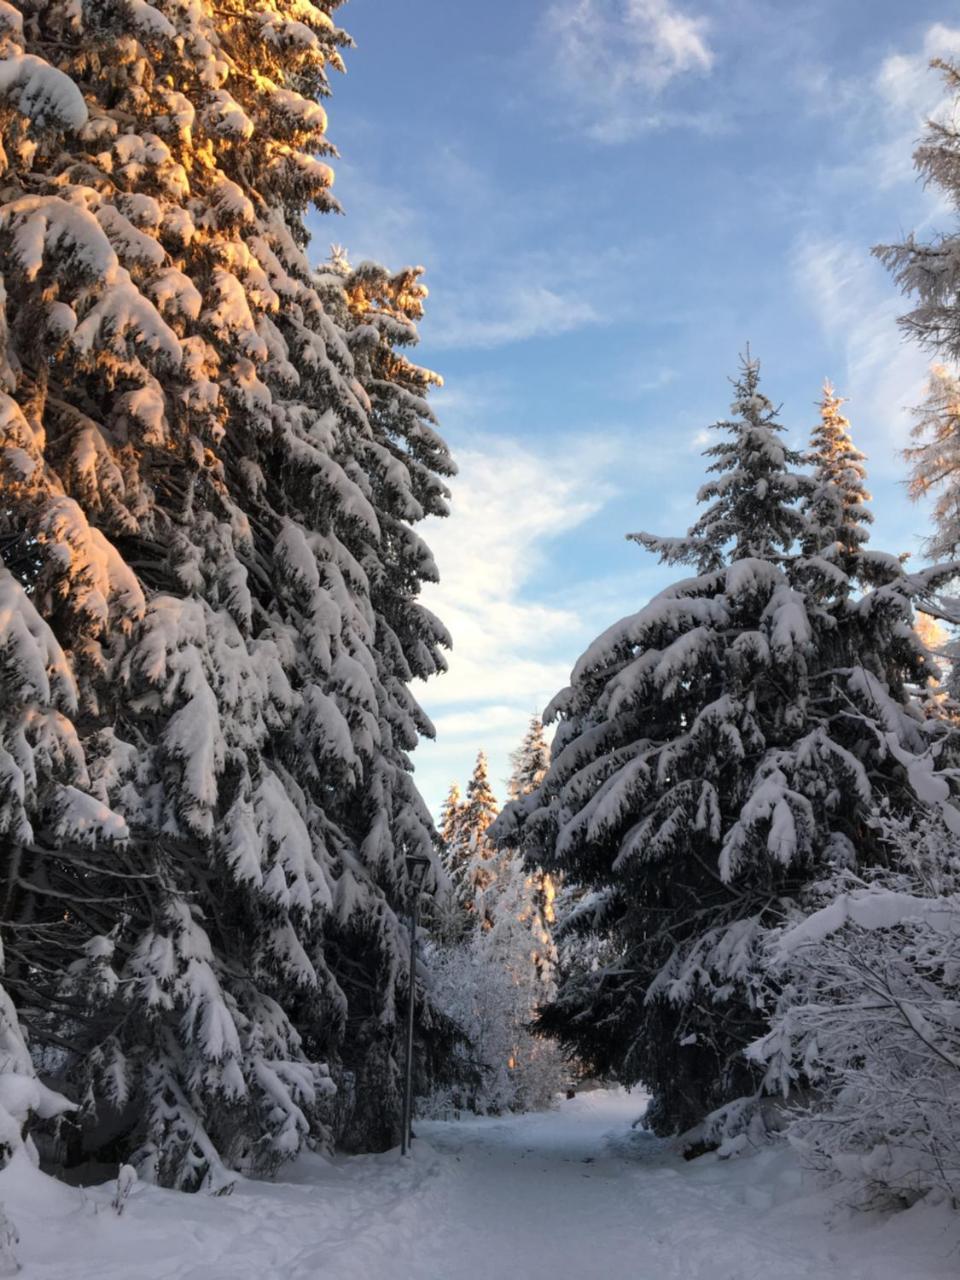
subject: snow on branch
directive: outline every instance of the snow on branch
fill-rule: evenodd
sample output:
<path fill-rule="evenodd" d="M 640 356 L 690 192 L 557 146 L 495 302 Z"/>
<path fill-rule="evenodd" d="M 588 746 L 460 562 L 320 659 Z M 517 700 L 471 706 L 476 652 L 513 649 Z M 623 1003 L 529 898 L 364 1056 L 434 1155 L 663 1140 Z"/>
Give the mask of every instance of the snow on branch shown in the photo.
<path fill-rule="evenodd" d="M 87 122 L 88 112 L 82 93 L 70 77 L 35 55 L 19 53 L 0 60 L 0 94 L 7 98 L 17 109 L 39 126 L 58 125 L 76 130 Z"/>

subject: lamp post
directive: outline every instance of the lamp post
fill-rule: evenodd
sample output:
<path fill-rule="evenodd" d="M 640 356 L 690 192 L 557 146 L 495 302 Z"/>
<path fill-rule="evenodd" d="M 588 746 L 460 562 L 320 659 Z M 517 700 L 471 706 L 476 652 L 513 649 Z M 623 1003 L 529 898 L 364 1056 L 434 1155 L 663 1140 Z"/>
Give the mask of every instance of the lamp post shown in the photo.
<path fill-rule="evenodd" d="M 408 854 L 405 859 L 410 892 L 409 939 L 409 981 L 406 1038 L 405 1073 L 401 1143 L 401 1156 L 409 1152 L 411 1138 L 415 997 L 416 932 L 418 921 L 419 898 L 431 860 L 424 855 Z"/>

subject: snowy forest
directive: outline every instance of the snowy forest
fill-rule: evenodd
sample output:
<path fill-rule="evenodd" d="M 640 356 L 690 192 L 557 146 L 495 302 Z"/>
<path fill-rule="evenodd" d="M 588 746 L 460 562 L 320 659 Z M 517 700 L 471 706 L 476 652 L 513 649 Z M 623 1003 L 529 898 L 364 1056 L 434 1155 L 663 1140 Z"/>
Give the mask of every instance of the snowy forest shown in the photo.
<path fill-rule="evenodd" d="M 356 51 L 334 0 L 0 0 L 0 1191 L 0 1274 L 114 1276 L 29 1253 L 30 1205 L 98 1185 L 117 1219 L 159 1188 L 199 1203 L 241 1200 L 246 1186 L 324 1161 L 317 1197 L 336 1205 L 336 1162 L 397 1153 L 409 1064 L 418 1144 L 477 1125 L 587 1104 L 592 1091 L 629 1099 L 622 1138 L 737 1185 L 738 1167 L 786 1152 L 813 1184 L 889 1224 L 921 1205 L 951 1219 L 960 1204 L 960 223 L 960 62 L 936 62 L 953 108 L 929 122 L 913 156 L 918 179 L 941 196 L 941 227 L 872 249 L 902 297 L 901 339 L 924 351 L 930 381 L 907 448 L 890 452 L 925 532 L 924 557 L 875 545 L 867 464 L 843 390 L 809 369 L 810 414 L 785 413 L 764 372 L 762 330 L 731 349 L 730 384 L 707 388 L 716 404 L 689 529 L 622 532 L 674 578 L 567 660 L 570 680 L 516 737 L 509 779 L 493 777 L 479 729 L 472 775 L 455 779 L 436 814 L 417 786 L 416 746 L 436 734 L 422 692 L 443 678 L 458 635 L 420 599 L 439 571 L 425 532 L 457 506 L 460 481 L 433 404 L 443 379 L 414 358 L 430 316 L 423 267 L 358 260 L 311 237 L 307 214 L 342 235 L 325 104 Z M 230 1275 L 301 1275 L 275 1263 Z M 398 1275 L 458 1277 L 442 1264 Z"/>

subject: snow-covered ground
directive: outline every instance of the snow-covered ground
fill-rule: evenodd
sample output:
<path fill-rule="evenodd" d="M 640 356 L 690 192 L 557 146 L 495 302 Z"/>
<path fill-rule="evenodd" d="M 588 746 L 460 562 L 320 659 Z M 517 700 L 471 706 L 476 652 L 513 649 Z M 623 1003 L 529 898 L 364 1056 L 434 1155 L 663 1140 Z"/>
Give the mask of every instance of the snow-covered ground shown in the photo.
<path fill-rule="evenodd" d="M 800 1172 L 789 1152 L 768 1150 L 723 1165 L 710 1156 L 688 1164 L 666 1153 L 655 1139 L 630 1127 L 643 1105 L 642 1098 L 614 1091 L 584 1094 L 548 1113 L 451 1123 L 419 1123 L 414 1157 L 404 1162 L 396 1153 L 335 1160 L 303 1159 L 277 1184 L 242 1182 L 231 1197 L 190 1196 L 138 1186 L 119 1218 L 111 1206 L 112 1185 L 81 1192 L 53 1182 L 18 1159 L 0 1174 L 0 1196 L 21 1235 L 22 1280 L 481 1280 L 593 1280 L 954 1280 L 960 1268 L 960 1220 L 946 1209 L 921 1206 L 887 1220 L 844 1211 Z"/>

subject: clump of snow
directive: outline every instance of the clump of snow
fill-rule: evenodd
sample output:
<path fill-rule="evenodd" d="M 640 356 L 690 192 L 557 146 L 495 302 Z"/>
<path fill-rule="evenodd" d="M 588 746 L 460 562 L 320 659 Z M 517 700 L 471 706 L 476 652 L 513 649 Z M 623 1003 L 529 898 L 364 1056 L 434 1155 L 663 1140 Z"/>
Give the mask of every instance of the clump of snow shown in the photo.
<path fill-rule="evenodd" d="M 87 121 L 87 109 L 83 96 L 75 82 L 67 75 L 35 55 L 19 53 L 0 60 L 0 93 L 39 125 L 58 124 L 77 130 Z"/>
<path fill-rule="evenodd" d="M 118 1216 L 122 1214 L 128 1199 L 138 1182 L 138 1176 L 136 1171 L 131 1165 L 122 1164 L 118 1172 L 112 1205 Z"/>

